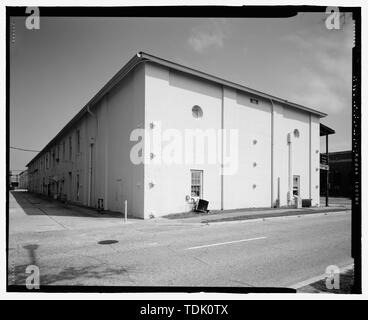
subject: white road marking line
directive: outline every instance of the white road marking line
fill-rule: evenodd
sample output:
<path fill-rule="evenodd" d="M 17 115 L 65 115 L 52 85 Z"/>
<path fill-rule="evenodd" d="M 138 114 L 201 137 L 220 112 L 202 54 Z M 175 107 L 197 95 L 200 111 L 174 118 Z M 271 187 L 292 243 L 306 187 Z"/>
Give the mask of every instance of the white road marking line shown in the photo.
<path fill-rule="evenodd" d="M 256 237 L 258 238 L 253 238 L 238 240 L 225 242 L 212 244 L 207 245 L 197 246 L 184 249 L 187 250 L 191 250 L 203 248 L 207 247 L 211 247 L 223 245 L 237 243 L 250 241 L 264 239 L 268 238 L 266 237 Z"/>

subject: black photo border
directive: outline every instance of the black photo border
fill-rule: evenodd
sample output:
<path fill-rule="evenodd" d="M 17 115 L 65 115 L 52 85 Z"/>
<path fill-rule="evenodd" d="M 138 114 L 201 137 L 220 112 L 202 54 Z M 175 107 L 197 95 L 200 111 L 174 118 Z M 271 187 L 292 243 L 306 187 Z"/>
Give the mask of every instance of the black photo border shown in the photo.
<path fill-rule="evenodd" d="M 152 6 L 130 7 L 125 6 L 115 7 L 52 7 L 46 6 L 40 7 L 40 16 L 57 17 L 122 17 L 193 18 L 274 18 L 291 17 L 301 12 L 326 12 L 326 6 L 305 6 Z M 354 282 L 353 293 L 360 294 L 362 289 L 361 282 L 361 149 L 361 7 L 338 7 L 340 12 L 352 12 L 355 23 L 355 44 L 352 54 L 352 159 L 352 225 L 351 254 L 354 260 L 354 272 L 355 278 Z M 90 293 L 102 293 L 165 292 L 191 293 L 196 292 L 236 293 L 295 293 L 296 290 L 288 288 L 262 287 L 199 287 L 135 286 L 70 286 L 40 285 L 40 290 L 28 290 L 25 286 L 9 285 L 8 247 L 9 243 L 9 184 L 6 184 L 6 292 L 26 292 L 30 293 L 45 292 L 63 293 L 67 292 Z M 7 6 L 6 11 L 6 139 L 6 178 L 9 173 L 9 160 L 10 90 L 10 43 L 11 39 L 10 16 L 27 16 L 25 7 L 13 7 Z"/>

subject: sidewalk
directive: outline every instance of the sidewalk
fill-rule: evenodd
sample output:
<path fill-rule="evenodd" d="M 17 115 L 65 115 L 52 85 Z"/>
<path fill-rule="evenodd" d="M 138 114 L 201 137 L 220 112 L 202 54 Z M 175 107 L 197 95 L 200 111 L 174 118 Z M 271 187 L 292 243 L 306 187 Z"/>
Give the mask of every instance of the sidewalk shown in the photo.
<path fill-rule="evenodd" d="M 90 208 L 69 204 L 66 205 L 58 201 L 22 191 L 13 191 L 9 193 L 9 234 L 15 234 L 33 232 L 42 232 L 53 231 L 72 230 L 102 228 L 118 226 L 127 226 L 137 221 L 142 222 L 144 221 L 129 217 L 128 222 L 124 222 L 124 217 L 122 213 L 106 212 L 99 214 L 97 210 Z"/>
<path fill-rule="evenodd" d="M 68 230 L 73 230 L 89 228 L 99 228 L 117 226 L 121 227 L 134 225 L 151 228 L 153 224 L 155 227 L 182 226 L 197 225 L 220 222 L 226 222 L 287 216 L 295 216 L 319 213 L 339 212 L 351 210 L 350 200 L 340 201 L 330 201 L 330 207 L 292 209 L 280 208 L 256 208 L 232 210 L 220 211 L 212 211 L 207 214 L 196 213 L 192 212 L 177 214 L 146 220 L 129 217 L 127 223 L 124 222 L 124 214 L 115 212 L 104 212 L 100 214 L 94 209 L 71 204 L 65 205 L 58 201 L 25 192 L 14 191 L 10 193 L 9 203 L 10 219 L 10 233 L 16 233 L 32 231 L 40 232 L 45 231 Z"/>
<path fill-rule="evenodd" d="M 345 199 L 331 198 L 329 207 L 322 206 L 320 207 L 302 208 L 298 209 L 282 208 L 257 208 L 243 209 L 219 211 L 211 211 L 207 214 L 190 212 L 186 213 L 169 215 L 158 218 L 160 221 L 186 223 L 211 223 L 220 222 L 235 221 L 268 218 L 275 217 L 304 215 L 321 213 L 325 213 L 349 211 L 351 210 L 351 204 L 349 199 Z"/>

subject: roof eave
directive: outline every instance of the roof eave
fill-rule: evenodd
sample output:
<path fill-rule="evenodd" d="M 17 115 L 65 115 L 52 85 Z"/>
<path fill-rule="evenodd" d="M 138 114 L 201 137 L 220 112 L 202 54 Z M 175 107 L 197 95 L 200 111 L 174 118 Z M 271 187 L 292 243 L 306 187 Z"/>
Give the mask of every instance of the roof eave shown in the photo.
<path fill-rule="evenodd" d="M 134 69 L 136 65 L 142 61 L 142 58 L 139 53 L 131 58 L 104 86 L 101 90 L 99 90 L 77 114 L 70 120 L 52 140 L 25 166 L 27 167 L 34 161 L 43 153 L 56 141 L 66 132 L 67 132 L 70 127 L 84 116 L 88 111 L 88 107 L 91 109 L 97 102 L 123 78 L 132 70 Z"/>
<path fill-rule="evenodd" d="M 149 54 L 144 52 L 139 52 L 140 56 L 148 60 L 175 70 L 191 74 L 198 77 L 207 79 L 208 80 L 214 82 L 243 91 L 245 91 L 261 97 L 282 103 L 293 107 L 316 115 L 320 117 L 324 117 L 328 114 L 291 102 L 286 100 L 248 87 L 214 76 L 182 65 L 160 58 Z"/>
<path fill-rule="evenodd" d="M 67 132 L 70 127 L 84 116 L 88 112 L 88 108 L 92 108 L 98 101 L 122 79 L 141 62 L 146 61 L 151 61 L 164 66 L 186 73 L 188 73 L 201 78 L 243 91 L 287 105 L 321 117 L 327 116 L 327 114 L 301 105 L 287 101 L 287 100 L 258 91 L 212 75 L 160 58 L 141 51 L 133 56 L 103 87 L 103 88 L 94 95 L 88 102 L 63 128 L 28 164 L 25 166 L 27 167 L 49 148 L 51 145 Z"/>

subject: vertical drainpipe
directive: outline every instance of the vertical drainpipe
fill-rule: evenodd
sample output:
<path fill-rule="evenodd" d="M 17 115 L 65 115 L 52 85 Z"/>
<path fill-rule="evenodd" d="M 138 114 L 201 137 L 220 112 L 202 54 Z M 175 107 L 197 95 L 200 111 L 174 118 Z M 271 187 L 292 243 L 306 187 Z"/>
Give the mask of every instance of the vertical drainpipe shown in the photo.
<path fill-rule="evenodd" d="M 88 171 L 88 206 L 91 206 L 91 199 L 92 181 L 92 148 L 93 144 L 91 143 L 89 143 L 89 154 Z"/>
<path fill-rule="evenodd" d="M 288 133 L 287 137 L 289 149 L 288 158 L 289 158 L 288 161 L 288 205 L 289 207 L 292 203 L 292 185 L 293 181 L 292 174 L 292 133 Z"/>
<path fill-rule="evenodd" d="M 309 117 L 309 199 L 312 199 L 312 131 L 311 133 L 312 127 L 312 116 L 310 112 Z"/>
<path fill-rule="evenodd" d="M 274 191 L 274 106 L 273 101 L 274 100 L 270 99 L 271 105 L 271 208 L 273 207 Z"/>
<path fill-rule="evenodd" d="M 90 110 L 90 106 L 88 104 L 87 107 L 87 112 L 95 119 L 96 123 L 96 128 L 95 137 L 91 137 L 93 138 L 93 141 L 88 141 L 89 151 L 89 158 L 88 177 L 88 206 L 91 206 L 91 201 L 92 201 L 91 197 L 92 189 L 92 176 L 93 172 L 92 163 L 93 159 L 92 158 L 93 154 L 92 149 L 94 144 L 95 144 L 98 133 L 98 120 L 96 114 L 95 114 Z M 95 152 L 96 154 L 96 149 Z"/>
<path fill-rule="evenodd" d="M 225 209 L 224 208 L 224 170 L 223 166 L 224 160 L 224 105 L 225 93 L 225 89 L 223 85 L 222 88 L 222 93 L 221 112 L 221 210 Z"/>
<path fill-rule="evenodd" d="M 326 148 L 327 164 L 328 166 L 326 172 L 326 191 L 325 206 L 328 207 L 329 205 L 329 153 L 328 138 L 328 134 L 326 134 Z"/>
<path fill-rule="evenodd" d="M 108 159 L 109 161 L 108 154 L 108 149 L 109 151 L 108 144 L 109 140 L 108 142 L 109 134 L 108 136 L 109 131 L 108 116 L 108 94 L 106 94 L 105 99 L 105 147 L 105 173 L 105 177 L 104 200 L 104 209 L 107 210 L 108 208 Z"/>

